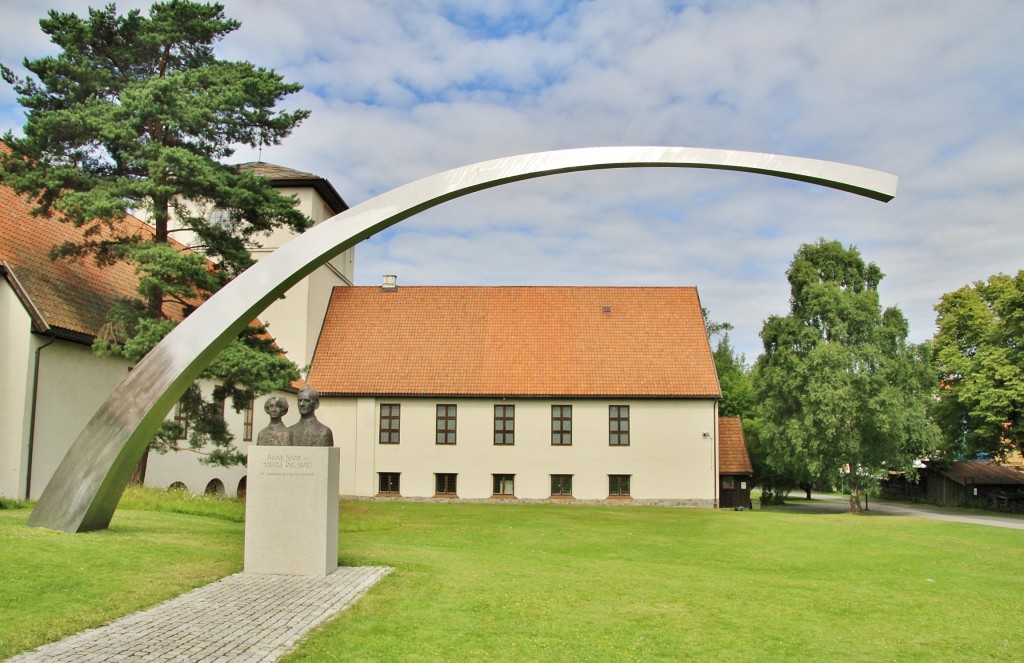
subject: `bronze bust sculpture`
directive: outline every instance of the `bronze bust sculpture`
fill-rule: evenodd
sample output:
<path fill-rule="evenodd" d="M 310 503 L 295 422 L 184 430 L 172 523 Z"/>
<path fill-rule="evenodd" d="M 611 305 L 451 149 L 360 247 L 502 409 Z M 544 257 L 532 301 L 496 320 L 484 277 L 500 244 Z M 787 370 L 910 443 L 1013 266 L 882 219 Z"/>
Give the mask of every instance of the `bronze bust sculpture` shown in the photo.
<path fill-rule="evenodd" d="M 316 418 L 315 411 L 320 405 L 319 393 L 314 389 L 307 387 L 299 391 L 297 398 L 300 417 L 299 422 L 288 428 L 291 435 L 291 446 L 322 446 L 327 447 L 334 446 L 333 434 L 330 428 L 323 424 Z"/>
<path fill-rule="evenodd" d="M 290 429 L 282 423 L 281 418 L 290 410 L 287 401 L 283 396 L 272 395 L 265 401 L 264 409 L 270 416 L 271 421 L 269 425 L 260 431 L 257 437 L 257 446 L 290 446 L 292 442 Z"/>

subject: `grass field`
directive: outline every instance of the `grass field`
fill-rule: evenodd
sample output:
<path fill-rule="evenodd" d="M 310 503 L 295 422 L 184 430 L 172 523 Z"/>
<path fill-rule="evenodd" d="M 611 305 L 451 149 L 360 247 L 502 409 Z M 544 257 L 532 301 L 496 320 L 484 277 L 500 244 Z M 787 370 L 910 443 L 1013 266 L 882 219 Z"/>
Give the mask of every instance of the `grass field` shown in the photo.
<path fill-rule="evenodd" d="M 682 661 L 686 660 L 785 661 L 1009 661 L 1024 658 L 1024 638 L 1018 617 L 1024 613 L 1024 531 L 890 517 L 616 507 L 368 502 L 343 502 L 340 537 L 342 565 L 386 564 L 397 569 L 350 610 L 311 635 L 289 661 L 604 661 Z M 0 510 L 0 529 L 7 582 L 0 584 L 0 658 L 104 621 L 240 569 L 242 560 L 241 503 L 134 491 L 122 502 L 109 531 L 76 536 L 25 528 L 26 511 Z"/>

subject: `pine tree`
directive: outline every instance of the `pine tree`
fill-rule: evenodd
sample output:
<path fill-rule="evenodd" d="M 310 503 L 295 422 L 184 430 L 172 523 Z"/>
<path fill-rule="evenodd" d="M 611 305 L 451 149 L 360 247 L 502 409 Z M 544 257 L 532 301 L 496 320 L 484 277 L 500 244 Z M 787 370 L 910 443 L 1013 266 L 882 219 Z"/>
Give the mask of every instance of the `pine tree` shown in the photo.
<path fill-rule="evenodd" d="M 0 65 L 2 78 L 14 87 L 27 114 L 21 137 L 7 131 L 3 139 L 11 151 L 0 154 L 0 181 L 30 200 L 42 222 L 65 222 L 81 228 L 82 241 L 52 248 L 53 259 L 130 262 L 139 270 L 139 297 L 116 305 L 93 348 L 100 354 L 118 354 L 136 362 L 172 328 L 177 321 L 252 263 L 249 251 L 261 234 L 283 226 L 300 232 L 311 223 L 295 208 L 293 199 L 280 195 L 265 179 L 224 163 L 239 146 L 276 145 L 310 114 L 306 110 L 279 111 L 276 104 L 302 88 L 268 69 L 216 58 L 214 45 L 241 24 L 224 16 L 223 5 L 174 0 L 154 4 L 145 17 L 138 9 L 119 16 L 114 5 L 88 10 L 87 17 L 53 11 L 39 25 L 60 50 L 59 54 L 22 63 L 32 76 L 20 78 L 8 67 Z M 218 395 L 240 412 L 258 394 L 285 386 L 299 374 L 262 329 L 253 326 L 228 348 L 203 376 L 222 383 Z M 203 462 L 228 465 L 243 460 L 225 426 L 217 403 L 206 400 L 194 384 L 181 402 L 190 423 L 189 449 L 204 452 Z M 180 426 L 168 422 L 151 447 L 161 451 L 176 448 Z M 155 232 L 142 236 L 125 220 L 128 213 L 147 220 Z"/>

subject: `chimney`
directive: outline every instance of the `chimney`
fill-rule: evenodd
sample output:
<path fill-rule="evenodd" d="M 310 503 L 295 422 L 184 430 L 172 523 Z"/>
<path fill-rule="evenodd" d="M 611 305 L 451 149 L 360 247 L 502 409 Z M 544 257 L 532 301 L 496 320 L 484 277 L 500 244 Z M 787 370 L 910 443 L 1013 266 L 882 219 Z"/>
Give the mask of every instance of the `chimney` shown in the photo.
<path fill-rule="evenodd" d="M 386 292 L 394 292 L 398 290 L 397 281 L 397 275 L 383 275 L 383 282 L 381 287 L 381 291 Z"/>

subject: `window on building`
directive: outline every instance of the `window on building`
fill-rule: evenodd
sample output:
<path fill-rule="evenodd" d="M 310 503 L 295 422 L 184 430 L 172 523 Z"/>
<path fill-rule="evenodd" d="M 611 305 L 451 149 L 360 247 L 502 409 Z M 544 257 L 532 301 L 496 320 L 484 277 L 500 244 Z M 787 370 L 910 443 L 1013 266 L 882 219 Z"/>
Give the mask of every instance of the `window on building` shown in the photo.
<path fill-rule="evenodd" d="M 456 444 L 456 405 L 436 405 L 436 444 Z"/>
<path fill-rule="evenodd" d="M 379 442 L 383 444 L 398 444 L 400 440 L 400 404 L 380 404 L 380 425 Z"/>
<path fill-rule="evenodd" d="M 515 405 L 498 404 L 494 406 L 494 445 L 514 445 L 515 413 Z"/>
<path fill-rule="evenodd" d="M 630 444 L 629 405 L 609 405 L 609 444 L 613 446 L 626 446 Z"/>
<path fill-rule="evenodd" d="M 514 496 L 514 481 L 515 475 L 509 474 L 493 474 L 493 495 L 498 496 Z"/>
<path fill-rule="evenodd" d="M 630 483 L 631 475 L 609 475 L 609 496 L 616 497 L 621 497 L 630 496 Z"/>
<path fill-rule="evenodd" d="M 735 478 L 732 476 L 722 476 L 722 488 L 727 489 L 735 489 Z"/>
<path fill-rule="evenodd" d="M 189 422 L 187 413 L 184 410 L 181 402 L 178 402 L 175 410 L 174 420 L 180 427 L 177 439 L 188 439 L 189 435 Z"/>
<path fill-rule="evenodd" d="M 551 441 L 552 445 L 572 445 L 572 405 L 552 405 L 551 430 Z"/>
<path fill-rule="evenodd" d="M 400 473 L 384 472 L 378 473 L 379 479 L 379 488 L 378 493 L 382 495 L 400 495 Z"/>
<path fill-rule="evenodd" d="M 451 473 L 435 473 L 435 495 L 453 497 L 457 495 L 457 474 Z"/>
<path fill-rule="evenodd" d="M 253 436 L 254 400 L 249 400 L 244 411 L 243 426 L 243 441 L 252 442 Z"/>
<path fill-rule="evenodd" d="M 551 475 L 551 497 L 562 496 L 572 496 L 572 475 Z"/>

